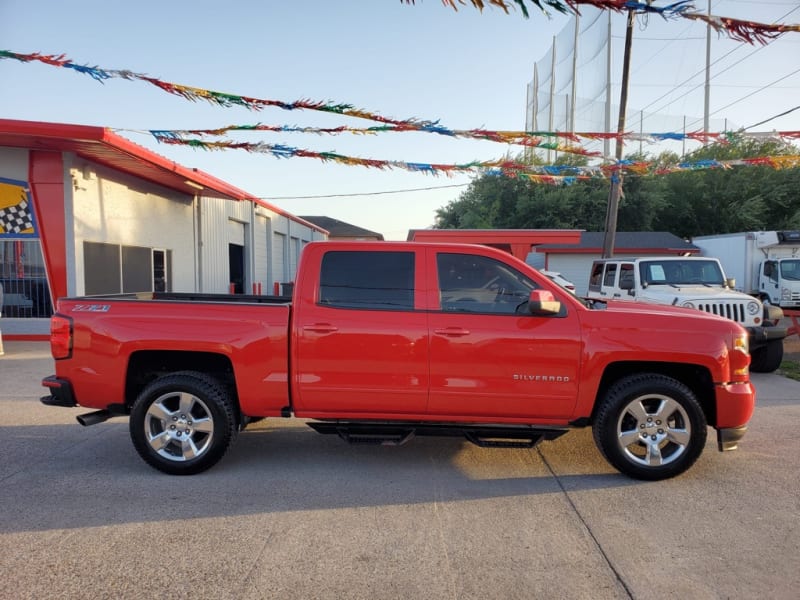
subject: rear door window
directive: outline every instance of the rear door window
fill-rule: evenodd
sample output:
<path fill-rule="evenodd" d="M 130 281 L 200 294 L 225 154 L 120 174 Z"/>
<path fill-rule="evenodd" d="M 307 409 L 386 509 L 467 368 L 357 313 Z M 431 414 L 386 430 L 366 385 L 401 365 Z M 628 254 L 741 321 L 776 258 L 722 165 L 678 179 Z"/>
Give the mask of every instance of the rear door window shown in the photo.
<path fill-rule="evenodd" d="M 326 253 L 322 259 L 319 296 L 318 304 L 334 307 L 382 310 L 414 310 L 414 288 L 415 254 L 411 252 L 332 251 Z"/>

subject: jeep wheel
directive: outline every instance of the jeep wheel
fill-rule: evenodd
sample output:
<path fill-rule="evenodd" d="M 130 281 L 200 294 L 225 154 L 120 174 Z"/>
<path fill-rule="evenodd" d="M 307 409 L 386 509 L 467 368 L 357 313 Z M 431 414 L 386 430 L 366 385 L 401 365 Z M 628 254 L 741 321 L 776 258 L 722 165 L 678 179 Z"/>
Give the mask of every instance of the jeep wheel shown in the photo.
<path fill-rule="evenodd" d="M 184 371 L 160 377 L 144 388 L 133 405 L 130 417 L 130 434 L 136 450 L 148 464 L 168 474 L 185 475 L 199 473 L 211 467 L 221 459 L 234 439 L 237 427 L 233 405 L 223 386 L 214 378 L 198 372 Z"/>
<path fill-rule="evenodd" d="M 594 422 L 593 435 L 596 444 L 609 463 L 623 473 L 636 479 L 659 480 L 676 476 L 687 470 L 703 452 L 707 436 L 707 422 L 701 407 L 690 389 L 675 379 L 663 375 L 650 373 L 629 376 L 620 380 L 609 389 L 601 403 Z"/>
<path fill-rule="evenodd" d="M 784 347 L 783 346 L 783 339 L 778 340 L 772 340 L 765 345 L 756 349 L 751 352 L 751 360 L 750 371 L 755 372 L 768 373 L 777 370 L 780 366 L 783 360 Z"/>

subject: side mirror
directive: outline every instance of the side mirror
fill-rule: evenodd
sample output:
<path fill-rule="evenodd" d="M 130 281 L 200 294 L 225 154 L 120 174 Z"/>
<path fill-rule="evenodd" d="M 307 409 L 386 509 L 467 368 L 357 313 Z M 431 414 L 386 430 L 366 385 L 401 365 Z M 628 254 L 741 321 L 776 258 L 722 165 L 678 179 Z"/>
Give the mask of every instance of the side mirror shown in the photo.
<path fill-rule="evenodd" d="M 555 299 L 554 295 L 549 290 L 531 290 L 528 304 L 528 309 L 531 314 L 538 315 L 554 315 L 560 313 L 561 309 L 561 303 Z"/>
<path fill-rule="evenodd" d="M 626 278 L 624 279 L 620 279 L 619 285 L 622 290 L 629 290 L 629 291 L 634 289 L 634 282 L 633 278 Z"/>
<path fill-rule="evenodd" d="M 730 289 L 734 289 L 736 284 L 736 282 L 735 278 L 727 278 L 726 277 L 725 282 L 726 287 Z"/>

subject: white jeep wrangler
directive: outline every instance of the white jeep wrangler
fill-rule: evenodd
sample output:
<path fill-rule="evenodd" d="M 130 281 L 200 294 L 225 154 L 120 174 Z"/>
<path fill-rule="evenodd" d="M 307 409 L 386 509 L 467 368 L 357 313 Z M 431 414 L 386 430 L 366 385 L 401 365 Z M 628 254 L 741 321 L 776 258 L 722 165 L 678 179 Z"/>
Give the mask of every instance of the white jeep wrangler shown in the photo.
<path fill-rule="evenodd" d="M 774 306 L 765 306 L 756 298 L 734 290 L 732 281 L 726 279 L 720 263 L 716 258 L 684 257 L 649 257 L 632 259 L 601 259 L 593 262 L 587 296 L 594 301 L 633 301 L 677 306 L 700 310 L 734 320 L 748 330 L 752 359 L 751 370 L 755 372 L 772 372 L 780 366 L 783 358 L 783 340 L 786 336 L 786 329 L 775 324 L 783 315 L 782 309 Z"/>

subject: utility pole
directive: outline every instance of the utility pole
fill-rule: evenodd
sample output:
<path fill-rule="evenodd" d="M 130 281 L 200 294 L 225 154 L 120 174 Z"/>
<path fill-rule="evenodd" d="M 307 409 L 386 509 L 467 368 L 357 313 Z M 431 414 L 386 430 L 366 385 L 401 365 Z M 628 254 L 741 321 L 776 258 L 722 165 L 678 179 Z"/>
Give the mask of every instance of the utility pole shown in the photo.
<path fill-rule="evenodd" d="M 623 62 L 623 71 L 621 87 L 620 105 L 617 131 L 618 135 L 616 142 L 616 156 L 617 164 L 623 157 L 623 136 L 625 128 L 625 122 L 630 64 L 630 59 L 635 12 L 629 8 L 627 18 L 627 23 Z M 612 172 L 611 185 L 607 207 L 603 252 L 602 257 L 609 258 L 613 256 L 615 238 L 617 226 L 617 217 L 619 202 L 622 192 L 623 173 L 621 169 Z"/>
<path fill-rule="evenodd" d="M 706 38 L 706 58 L 705 75 L 704 98 L 704 134 L 707 136 L 710 128 L 710 68 L 711 46 L 711 28 L 710 24 L 711 10 L 711 0 L 708 0 L 707 14 L 709 21 L 707 25 Z M 708 136 L 704 138 L 704 144 L 708 144 Z"/>

